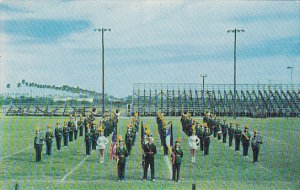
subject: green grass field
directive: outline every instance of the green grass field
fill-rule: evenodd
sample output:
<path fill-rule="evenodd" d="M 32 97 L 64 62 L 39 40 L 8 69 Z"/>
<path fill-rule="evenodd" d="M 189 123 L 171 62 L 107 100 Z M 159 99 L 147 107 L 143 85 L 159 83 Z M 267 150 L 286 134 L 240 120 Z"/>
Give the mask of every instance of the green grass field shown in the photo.
<path fill-rule="evenodd" d="M 239 122 L 249 124 L 251 132 L 255 127 L 263 135 L 264 141 L 261 147 L 258 164 L 252 164 L 252 152 L 251 148 L 247 159 L 242 157 L 240 152 L 236 152 L 231 148 L 215 139 L 211 140 L 210 155 L 205 157 L 198 150 L 195 164 L 191 163 L 187 142 L 187 136 L 182 132 L 179 117 L 165 118 L 173 121 L 174 138 L 183 137 L 182 145 L 184 152 L 184 158 L 181 168 L 181 182 L 176 183 L 170 182 L 170 169 L 168 163 L 159 151 L 155 159 L 156 182 L 142 181 L 141 153 L 140 134 L 138 135 L 133 154 L 127 158 L 125 182 L 117 182 L 116 161 L 109 161 L 109 145 L 106 149 L 105 164 L 98 164 L 98 154 L 94 151 L 90 157 L 85 157 L 85 147 L 82 136 L 78 140 L 69 144 L 68 151 L 64 147 L 61 152 L 56 152 L 55 141 L 52 147 L 52 157 L 45 156 L 45 144 L 43 147 L 42 160 L 40 164 L 35 163 L 35 154 L 33 146 L 34 129 L 38 126 L 45 131 L 48 121 L 54 126 L 56 119 L 64 120 L 61 118 L 34 117 L 7 117 L 2 115 L 0 121 L 0 189 L 13 189 L 18 181 L 20 189 L 191 189 L 194 182 L 197 189 L 300 189 L 300 122 L 299 118 L 268 118 L 264 119 L 238 118 Z M 159 135 L 155 123 L 155 118 L 141 118 L 145 123 L 149 122 L 158 150 L 160 149 Z M 120 134 L 124 135 L 129 118 L 120 118 L 118 128 Z"/>

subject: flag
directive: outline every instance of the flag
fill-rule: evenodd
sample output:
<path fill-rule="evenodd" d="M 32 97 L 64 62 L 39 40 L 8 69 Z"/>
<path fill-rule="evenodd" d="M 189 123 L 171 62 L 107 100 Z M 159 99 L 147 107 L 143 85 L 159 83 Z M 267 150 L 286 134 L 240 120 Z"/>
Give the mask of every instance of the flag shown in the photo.
<path fill-rule="evenodd" d="M 144 132 L 145 134 L 143 123 L 141 120 L 141 143 L 143 146 L 144 140 Z"/>
<path fill-rule="evenodd" d="M 141 146 L 143 147 L 145 140 L 144 138 L 145 132 L 142 120 L 141 122 Z M 143 154 L 142 152 L 142 166 L 144 170 L 145 164 L 145 157 L 143 149 L 142 150 Z"/>
<path fill-rule="evenodd" d="M 115 127 L 114 130 L 112 138 L 112 142 L 111 143 L 109 151 L 110 149 L 110 160 L 113 160 L 115 158 L 117 146 L 117 127 Z"/>

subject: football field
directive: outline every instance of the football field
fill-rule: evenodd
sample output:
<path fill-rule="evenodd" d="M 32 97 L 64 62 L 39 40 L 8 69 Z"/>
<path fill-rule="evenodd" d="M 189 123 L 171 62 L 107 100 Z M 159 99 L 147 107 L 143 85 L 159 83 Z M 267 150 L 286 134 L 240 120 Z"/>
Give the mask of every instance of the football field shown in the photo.
<path fill-rule="evenodd" d="M 127 158 L 124 182 L 117 182 L 117 162 L 109 160 L 109 143 L 106 149 L 104 164 L 99 164 L 98 159 L 98 154 L 95 150 L 90 157 L 85 157 L 85 145 L 82 136 L 76 141 L 70 142 L 68 148 L 63 147 L 61 152 L 56 151 L 55 138 L 52 147 L 52 156 L 45 156 L 46 149 L 43 145 L 42 160 L 39 164 L 35 162 L 35 152 L 33 146 L 35 128 L 39 127 L 42 131 L 46 131 L 47 122 L 54 128 L 56 120 L 62 121 L 68 118 L 30 117 L 9 117 L 1 115 L 0 124 L 0 189 L 13 189 L 17 182 L 20 189 L 144 189 L 192 189 L 192 184 L 196 184 L 196 189 L 300 189 L 300 118 L 237 118 L 242 130 L 245 123 L 249 124 L 250 131 L 257 129 L 263 137 L 263 143 L 261 147 L 257 164 L 252 164 L 252 151 L 250 147 L 248 158 L 241 156 L 242 148 L 240 152 L 234 150 L 234 142 L 232 147 L 228 147 L 228 138 L 226 145 L 212 137 L 208 156 L 204 156 L 200 150 L 196 155 L 196 163 L 191 163 L 188 147 L 188 137 L 181 131 L 180 117 L 166 117 L 167 121 L 173 120 L 173 126 L 174 140 L 179 136 L 183 138 L 182 146 L 184 153 L 183 162 L 181 166 L 181 182 L 175 183 L 170 181 L 171 163 L 170 157 L 164 157 L 160 145 L 159 135 L 155 117 L 141 118 L 144 124 L 149 123 L 158 151 L 155 157 L 155 172 L 156 182 L 142 181 L 142 152 L 140 140 L 140 133 L 138 134 L 132 154 Z M 120 117 L 118 125 L 118 134 L 124 136 L 129 119 Z M 193 117 L 199 121 L 201 118 Z M 233 119 L 226 118 L 228 122 Z M 150 170 L 147 177 L 150 178 Z"/>

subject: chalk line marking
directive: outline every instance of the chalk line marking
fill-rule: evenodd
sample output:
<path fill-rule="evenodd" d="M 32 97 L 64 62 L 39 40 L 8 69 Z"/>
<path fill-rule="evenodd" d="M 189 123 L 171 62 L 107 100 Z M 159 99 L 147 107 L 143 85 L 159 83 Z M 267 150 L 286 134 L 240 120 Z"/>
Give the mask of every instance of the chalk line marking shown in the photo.
<path fill-rule="evenodd" d="M 5 160 L 3 159 L 8 158 L 12 156 L 21 152 L 23 152 L 28 149 L 32 148 L 34 146 L 30 146 L 30 147 L 23 149 L 19 151 L 13 153 L 9 155 L 5 156 L 1 158 L 0 157 L 0 161 Z"/>
<path fill-rule="evenodd" d="M 62 182 L 60 183 L 64 182 L 67 177 L 71 174 L 78 168 L 83 164 L 88 157 L 87 155 L 82 161 L 78 164 L 67 174 L 62 178 L 60 182 Z"/>

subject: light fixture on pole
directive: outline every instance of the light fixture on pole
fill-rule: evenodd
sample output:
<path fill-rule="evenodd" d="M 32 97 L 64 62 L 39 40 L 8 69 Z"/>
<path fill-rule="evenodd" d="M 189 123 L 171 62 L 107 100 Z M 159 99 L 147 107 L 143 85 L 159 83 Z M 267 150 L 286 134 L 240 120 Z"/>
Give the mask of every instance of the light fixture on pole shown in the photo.
<path fill-rule="evenodd" d="M 104 117 L 105 109 L 105 104 L 104 89 L 104 32 L 109 31 L 111 31 L 111 29 L 108 29 L 102 28 L 100 29 L 94 29 L 94 31 L 98 32 L 102 32 L 102 117 Z"/>
<path fill-rule="evenodd" d="M 233 116 L 235 120 L 236 118 L 236 33 L 239 32 L 245 32 L 245 30 L 243 29 L 236 29 L 236 28 L 233 30 L 228 30 L 227 33 L 232 33 L 230 32 L 234 33 L 234 106 L 233 113 L 234 111 Z"/>
<path fill-rule="evenodd" d="M 289 66 L 286 68 L 291 70 L 291 86 L 292 84 L 292 79 L 293 67 L 291 66 Z"/>
<path fill-rule="evenodd" d="M 202 108 L 203 114 L 201 115 L 204 115 L 204 89 L 205 79 L 207 76 L 207 74 L 200 74 L 200 76 L 202 79 Z M 201 114 L 201 111 L 200 112 Z"/>

